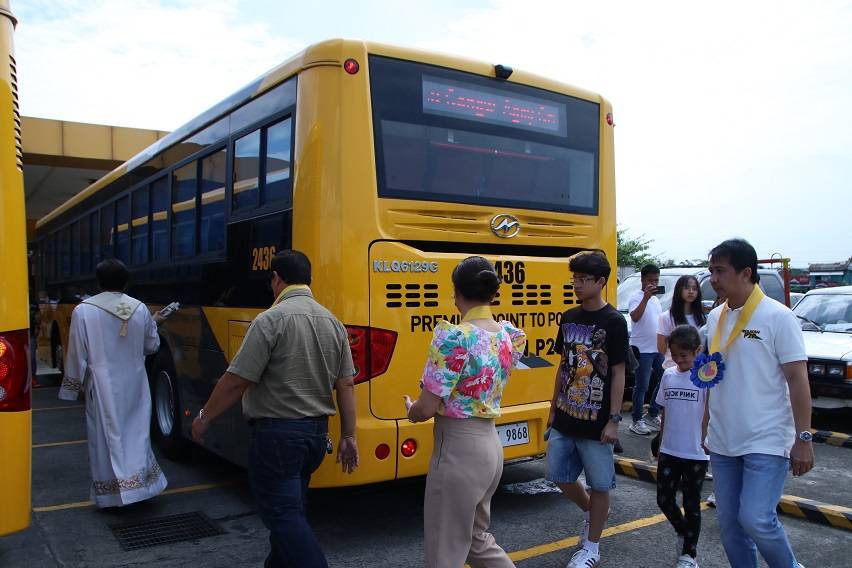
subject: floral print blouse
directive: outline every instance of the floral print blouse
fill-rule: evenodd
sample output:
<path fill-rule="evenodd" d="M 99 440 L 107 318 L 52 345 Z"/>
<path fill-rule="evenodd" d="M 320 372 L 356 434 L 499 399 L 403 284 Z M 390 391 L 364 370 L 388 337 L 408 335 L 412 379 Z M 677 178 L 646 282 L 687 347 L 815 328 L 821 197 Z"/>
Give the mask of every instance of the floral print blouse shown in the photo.
<path fill-rule="evenodd" d="M 494 418 L 500 415 L 500 405 L 503 392 L 510 375 L 523 353 L 526 343 L 526 334 L 506 321 L 499 322 L 501 329 L 495 332 L 490 332 L 466 322 L 456 325 L 443 321 L 435 327 L 427 362 L 422 378 L 423 388 L 443 399 L 437 414 L 452 418 L 463 419 L 472 417 Z"/>

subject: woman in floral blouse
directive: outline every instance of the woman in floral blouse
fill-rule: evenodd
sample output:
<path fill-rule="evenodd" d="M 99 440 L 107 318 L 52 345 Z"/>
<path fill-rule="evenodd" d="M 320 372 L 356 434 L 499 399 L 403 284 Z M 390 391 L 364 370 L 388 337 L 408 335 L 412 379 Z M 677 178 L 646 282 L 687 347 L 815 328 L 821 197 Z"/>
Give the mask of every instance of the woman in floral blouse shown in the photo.
<path fill-rule="evenodd" d="M 503 450 L 493 420 L 500 415 L 501 398 L 511 373 L 523 352 L 526 342 L 525 333 L 505 321 L 495 322 L 491 314 L 490 305 L 499 288 L 500 280 L 492 264 L 480 256 L 465 258 L 454 270 L 452 276 L 455 304 L 463 319 L 457 326 L 445 321 L 436 326 L 423 376 L 420 397 L 413 404 L 407 395 L 405 399 L 409 420 L 419 423 L 434 417 L 434 447 L 427 478 L 424 509 L 426 562 L 428 567 L 461 568 L 467 561 L 473 568 L 512 567 L 513 563 L 487 530 L 490 524 L 490 500 L 498 485 L 503 470 Z"/>

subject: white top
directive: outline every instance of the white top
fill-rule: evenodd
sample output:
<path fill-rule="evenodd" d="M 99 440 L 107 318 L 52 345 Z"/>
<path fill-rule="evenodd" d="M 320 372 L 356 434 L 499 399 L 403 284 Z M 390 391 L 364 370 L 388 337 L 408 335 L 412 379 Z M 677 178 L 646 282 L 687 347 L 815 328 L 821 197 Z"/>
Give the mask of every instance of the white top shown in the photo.
<path fill-rule="evenodd" d="M 708 460 L 709 456 L 702 449 L 702 424 L 708 389 L 697 388 L 690 380 L 690 371 L 680 372 L 676 366 L 664 371 L 656 399 L 657 404 L 664 408 L 664 429 L 661 440 L 660 452 L 679 458 L 691 460 Z"/>
<path fill-rule="evenodd" d="M 724 355 L 725 370 L 723 380 L 712 388 L 709 396 L 710 418 L 708 445 L 712 452 L 733 457 L 756 453 L 788 457 L 796 436 L 788 386 L 781 365 L 792 362 L 807 360 L 802 332 L 799 324 L 789 308 L 766 296 L 757 307 L 749 323 Z M 722 310 L 728 308 L 723 304 L 712 311 L 708 317 L 707 331 L 708 345 L 712 340 Z M 742 309 L 738 308 L 728 313 L 720 341 L 724 345 Z"/>
<path fill-rule="evenodd" d="M 630 341 L 630 345 L 638 347 L 640 353 L 657 353 L 657 331 L 659 319 L 662 311 L 661 305 L 657 296 L 652 296 L 648 301 L 643 315 L 638 322 L 632 322 Z M 628 312 L 633 312 L 641 302 L 644 296 L 644 292 L 638 289 L 630 299 L 628 306 Z"/>
<path fill-rule="evenodd" d="M 104 309 L 105 302 L 99 304 L 81 303 L 72 312 L 65 364 L 65 375 L 58 396 L 64 400 L 75 400 L 82 393 L 85 401 L 90 469 L 93 481 L 89 497 L 100 507 L 122 506 L 155 496 L 165 489 L 167 481 L 152 451 L 149 436 L 152 404 L 145 365 L 145 357 L 156 352 L 160 343 L 156 324 L 145 306 L 141 305 L 125 319 Z M 139 301 L 115 293 L 115 304 L 132 306 Z"/>
<path fill-rule="evenodd" d="M 676 326 L 669 310 L 662 312 L 659 319 L 657 334 L 668 338 L 671 334 L 672 331 Z M 699 330 L 700 335 L 702 330 L 698 327 L 694 314 L 684 314 L 688 324 Z M 666 349 L 663 367 L 667 368 L 671 367 L 675 364 L 671 358 L 670 350 Z M 703 342 L 703 335 L 702 337 L 702 344 Z"/>

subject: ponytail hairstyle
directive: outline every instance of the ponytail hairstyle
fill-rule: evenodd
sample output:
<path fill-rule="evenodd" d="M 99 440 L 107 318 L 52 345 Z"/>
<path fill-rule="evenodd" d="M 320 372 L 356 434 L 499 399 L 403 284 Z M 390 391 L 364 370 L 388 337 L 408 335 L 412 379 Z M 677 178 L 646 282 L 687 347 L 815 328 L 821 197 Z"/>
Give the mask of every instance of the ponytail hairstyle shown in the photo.
<path fill-rule="evenodd" d="M 695 319 L 696 324 L 699 328 L 706 324 L 706 318 L 703 309 L 701 290 L 698 281 L 694 276 L 684 275 L 677 280 L 672 297 L 670 312 L 671 317 L 675 325 L 688 325 L 684 308 L 685 304 L 682 295 L 684 288 L 692 281 L 697 289 L 697 294 L 695 299 L 692 303 L 692 314 Z"/>
<path fill-rule="evenodd" d="M 482 256 L 472 256 L 464 259 L 454 269 L 452 275 L 452 281 L 457 292 L 467 300 L 485 303 L 490 303 L 498 292 L 501 280 L 492 264 Z"/>

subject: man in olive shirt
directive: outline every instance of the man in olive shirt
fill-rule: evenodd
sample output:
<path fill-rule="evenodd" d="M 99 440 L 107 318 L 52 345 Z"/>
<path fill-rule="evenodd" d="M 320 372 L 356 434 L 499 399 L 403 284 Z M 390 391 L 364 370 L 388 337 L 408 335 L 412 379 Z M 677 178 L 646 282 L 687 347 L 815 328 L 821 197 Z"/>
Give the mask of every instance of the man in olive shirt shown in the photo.
<path fill-rule="evenodd" d="M 328 310 L 314 300 L 310 290 L 311 266 L 307 257 L 299 251 L 287 250 L 276 255 L 272 262 L 271 286 L 277 299 L 271 308 L 260 314 L 251 325 L 240 348 L 191 426 L 193 438 L 200 443 L 211 422 L 242 398 L 243 414 L 253 426 L 249 456 L 249 479 L 264 524 L 270 531 L 271 550 L 265 562 L 265 567 L 327 567 L 327 561 L 305 516 L 306 494 L 311 475 L 321 464 L 328 447 L 328 416 L 336 414 L 332 393 L 334 388 L 341 415 L 341 430 L 337 458 L 345 473 L 352 473 L 360 462 L 354 436 L 355 428 L 354 366 L 345 328 Z"/>

